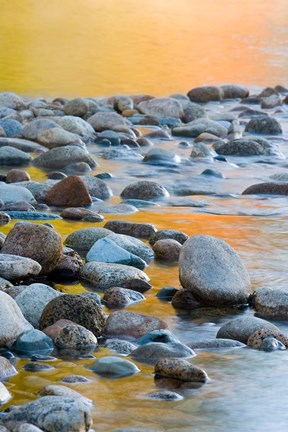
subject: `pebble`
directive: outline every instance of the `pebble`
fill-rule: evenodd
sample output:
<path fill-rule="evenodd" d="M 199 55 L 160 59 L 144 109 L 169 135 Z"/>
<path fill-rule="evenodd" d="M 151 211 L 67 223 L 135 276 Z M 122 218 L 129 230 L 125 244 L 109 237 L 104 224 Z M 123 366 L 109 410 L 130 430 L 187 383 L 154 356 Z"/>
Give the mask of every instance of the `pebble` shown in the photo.
<path fill-rule="evenodd" d="M 4 245 L 2 246 L 0 257 L 0 277 L 1 277 L 10 281 L 15 281 L 27 278 L 31 276 L 36 276 L 40 273 L 42 268 L 40 264 L 34 260 L 29 258 L 11 254 L 5 254 L 3 250 Z"/>
<path fill-rule="evenodd" d="M 205 371 L 191 364 L 187 361 L 182 359 L 168 358 L 163 358 L 158 360 L 154 367 L 155 377 L 161 377 L 172 378 L 184 381 L 199 382 L 204 383 L 208 381 L 208 377 Z"/>

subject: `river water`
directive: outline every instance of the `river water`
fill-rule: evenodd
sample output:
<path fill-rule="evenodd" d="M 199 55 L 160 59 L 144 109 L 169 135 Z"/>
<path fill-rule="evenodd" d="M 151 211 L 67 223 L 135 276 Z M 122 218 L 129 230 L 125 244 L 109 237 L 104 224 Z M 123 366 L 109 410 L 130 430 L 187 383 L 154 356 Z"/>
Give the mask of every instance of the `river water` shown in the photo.
<path fill-rule="evenodd" d="M 0 89 L 30 96 L 96 96 L 143 93 L 163 96 L 177 92 L 185 92 L 197 85 L 231 82 L 260 87 L 279 84 L 287 85 L 288 8 L 287 1 L 211 0 L 105 0 L 48 0 L 0 0 Z M 286 352 L 266 353 L 245 349 L 219 351 L 198 351 L 192 363 L 205 369 L 211 380 L 199 389 L 181 390 L 184 400 L 176 402 L 151 401 L 145 397 L 158 388 L 153 378 L 153 367 L 138 363 L 141 373 L 121 380 L 110 380 L 96 376 L 86 367 L 92 360 L 56 360 L 53 370 L 35 374 L 23 371 L 26 361 L 20 360 L 17 365 L 18 374 L 6 384 L 14 399 L 7 404 L 21 404 L 36 398 L 38 390 L 48 383 L 59 383 L 64 376 L 78 374 L 90 378 L 90 382 L 74 388 L 93 400 L 95 407 L 93 411 L 95 430 L 103 432 L 123 427 L 152 429 L 156 431 L 255 432 L 282 432 L 287 430 L 288 374 Z M 171 171 L 137 161 L 102 160 L 100 149 L 90 145 L 89 150 L 99 164 L 92 174 L 109 171 L 116 177 L 108 181 L 114 193 L 111 203 L 120 202 L 119 194 L 126 185 L 137 179 L 157 180 L 169 189 L 187 183 L 195 188 L 195 193 L 188 197 L 171 196 L 165 206 L 143 209 L 135 215 L 117 218 L 137 222 L 154 223 L 158 229 L 178 229 L 190 235 L 210 234 L 227 241 L 240 255 L 249 271 L 254 290 L 261 286 L 286 287 L 288 282 L 287 269 L 288 243 L 288 206 L 286 197 L 261 199 L 240 195 L 251 184 L 267 180 L 273 174 L 287 171 L 287 113 L 285 109 L 276 115 L 284 127 L 284 139 L 275 141 L 284 157 L 266 158 L 229 158 L 228 163 L 214 162 L 212 167 L 224 173 L 225 179 L 206 178 L 199 176 L 208 163 L 188 163 L 189 149 L 179 149 L 177 140 L 160 142 L 160 146 L 178 153 L 182 160 L 181 164 Z M 154 295 L 164 286 L 179 286 L 178 267 L 161 264 L 155 261 L 146 269 L 153 287 L 146 295 L 146 301 L 129 307 L 129 311 L 155 315 L 164 319 L 175 334 L 184 342 L 215 336 L 220 326 L 233 316 L 195 316 L 175 311 L 170 303 L 161 303 Z M 96 225 L 63 221 L 52 222 L 64 239 L 74 230 Z M 55 284 L 56 289 L 72 294 L 86 291 L 82 284 L 70 285 Z M 212 104 L 207 108 L 215 113 L 230 110 L 228 102 L 224 104 Z M 44 180 L 45 172 L 28 167 L 32 180 Z M 112 353 L 101 348 L 93 354 L 97 359 Z M 0 230 L 6 234 L 12 228 L 14 221 Z M 284 331 L 288 331 L 284 321 L 276 324 Z M 253 311 L 248 309 L 240 313 L 251 315 Z M 116 218 L 107 214 L 105 221 Z M 143 134 L 152 130 L 141 128 Z"/>

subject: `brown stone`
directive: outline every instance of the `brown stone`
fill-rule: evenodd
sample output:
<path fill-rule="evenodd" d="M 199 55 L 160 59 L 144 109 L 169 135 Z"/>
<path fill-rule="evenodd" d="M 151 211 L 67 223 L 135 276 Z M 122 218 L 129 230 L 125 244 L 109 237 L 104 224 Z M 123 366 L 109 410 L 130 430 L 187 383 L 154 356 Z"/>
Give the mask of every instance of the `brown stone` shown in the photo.
<path fill-rule="evenodd" d="M 155 366 L 154 371 L 156 376 L 178 379 L 178 380 L 194 382 L 207 382 L 208 377 L 205 371 L 191 364 L 187 361 L 182 359 L 170 358 L 163 358 L 158 360 Z"/>
<path fill-rule="evenodd" d="M 288 337 L 279 331 L 281 330 L 267 328 L 263 328 L 254 332 L 248 339 L 247 342 L 247 346 L 248 346 L 255 349 L 260 349 L 261 346 L 265 338 L 269 337 L 273 337 L 284 344 L 287 349 L 288 345 Z"/>
<path fill-rule="evenodd" d="M 54 340 L 60 333 L 62 329 L 69 325 L 75 324 L 74 322 L 68 319 L 60 319 L 53 324 L 43 329 L 42 331 L 54 341 Z"/>
<path fill-rule="evenodd" d="M 149 239 L 157 230 L 154 225 L 150 224 L 129 222 L 117 220 L 111 220 L 105 224 L 104 228 L 108 229 L 114 232 L 114 233 L 127 235 L 138 238 Z"/>
<path fill-rule="evenodd" d="M 142 315 L 130 312 L 124 312 L 120 311 L 111 314 L 107 320 L 106 327 L 104 333 L 108 336 L 130 336 L 136 338 L 143 336 L 147 333 L 151 331 L 160 329 L 167 328 L 167 324 L 163 321 L 153 316 Z"/>
<path fill-rule="evenodd" d="M 88 218 L 95 218 L 99 217 L 99 222 L 103 220 L 103 217 L 96 212 L 85 208 L 78 207 L 78 208 L 73 207 L 71 208 L 66 208 L 61 212 L 60 216 L 64 219 L 80 220 Z"/>
<path fill-rule="evenodd" d="M 83 180 L 77 176 L 69 176 L 62 180 L 51 188 L 47 193 L 45 201 L 47 205 L 57 206 L 62 207 L 76 207 L 87 206 L 91 205 L 92 201 L 91 197 Z"/>
<path fill-rule="evenodd" d="M 18 169 L 13 169 L 9 171 L 8 172 L 6 178 L 6 183 L 10 183 L 26 181 L 30 181 L 30 175 L 25 171 Z"/>
<path fill-rule="evenodd" d="M 268 183 L 262 183 L 253 185 L 249 187 L 242 192 L 242 195 L 259 194 L 261 194 L 288 195 L 288 182 L 282 183 L 272 183 L 266 182 Z"/>
<path fill-rule="evenodd" d="M 26 222 L 20 224 L 16 224 L 6 237 L 1 253 L 16 255 L 29 258 L 39 263 L 43 267 L 39 275 L 45 275 L 51 272 L 57 265 L 62 254 L 62 241 L 61 237 L 54 229 L 44 225 L 40 225 Z"/>
<path fill-rule="evenodd" d="M 172 263 L 173 262 L 177 262 L 179 259 L 179 257 L 182 245 L 177 241 L 172 239 L 161 239 L 163 240 L 159 240 L 153 245 L 153 249 L 155 253 L 156 258 L 160 259 L 160 260 Z"/>

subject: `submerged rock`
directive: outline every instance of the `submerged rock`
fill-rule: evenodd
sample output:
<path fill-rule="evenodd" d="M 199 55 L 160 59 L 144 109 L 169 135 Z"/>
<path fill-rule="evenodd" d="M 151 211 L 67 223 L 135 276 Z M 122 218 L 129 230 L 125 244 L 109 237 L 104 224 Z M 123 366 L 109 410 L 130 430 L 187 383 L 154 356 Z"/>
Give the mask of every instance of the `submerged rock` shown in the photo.
<path fill-rule="evenodd" d="M 105 305 L 110 309 L 120 309 L 128 306 L 135 303 L 145 300 L 145 297 L 140 293 L 136 291 L 130 289 L 126 289 L 121 287 L 113 287 L 106 290 L 102 300 Z"/>
<path fill-rule="evenodd" d="M 110 357 L 104 357 L 98 360 L 89 367 L 94 372 L 105 377 L 118 378 L 129 376 L 134 374 L 140 372 L 139 368 L 136 365 L 129 361 L 118 357 L 108 356 Z"/>
<path fill-rule="evenodd" d="M 138 338 L 153 330 L 162 329 L 166 328 L 167 326 L 165 322 L 155 317 L 151 316 L 143 315 L 130 312 L 124 312 L 120 311 L 113 313 L 108 317 L 104 334 L 107 336 L 129 336 L 134 338 Z"/>

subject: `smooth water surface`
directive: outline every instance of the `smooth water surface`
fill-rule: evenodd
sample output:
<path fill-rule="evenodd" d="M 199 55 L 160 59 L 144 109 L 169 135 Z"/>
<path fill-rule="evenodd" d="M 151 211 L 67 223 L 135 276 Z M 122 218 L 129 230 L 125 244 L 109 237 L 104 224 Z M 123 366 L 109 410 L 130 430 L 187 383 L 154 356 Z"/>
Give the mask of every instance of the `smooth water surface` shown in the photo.
<path fill-rule="evenodd" d="M 12 91 L 29 96 L 100 96 L 147 93 L 163 97 L 176 92 L 186 92 L 193 87 L 206 84 L 237 83 L 246 85 L 261 86 L 281 84 L 288 85 L 287 73 L 288 61 L 288 13 L 287 0 L 168 0 L 0 0 L 0 91 Z"/>

